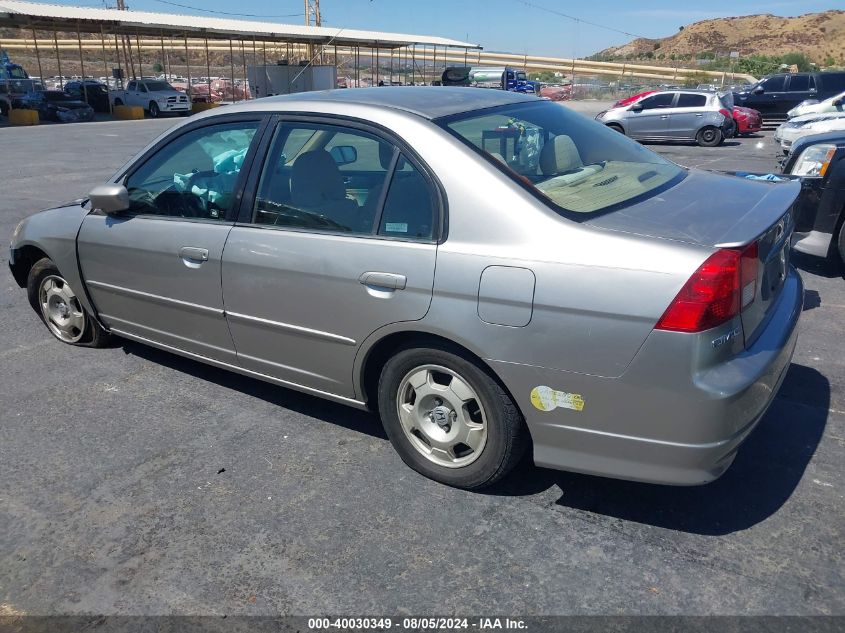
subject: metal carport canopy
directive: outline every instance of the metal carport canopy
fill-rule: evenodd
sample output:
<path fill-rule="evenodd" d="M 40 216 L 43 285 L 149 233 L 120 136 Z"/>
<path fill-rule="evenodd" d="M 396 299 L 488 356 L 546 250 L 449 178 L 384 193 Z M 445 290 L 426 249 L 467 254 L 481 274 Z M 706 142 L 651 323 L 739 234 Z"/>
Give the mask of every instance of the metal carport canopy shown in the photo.
<path fill-rule="evenodd" d="M 101 28 L 112 34 L 165 35 L 182 35 L 189 33 L 213 39 L 247 38 L 262 41 L 283 41 L 293 43 L 394 48 L 416 45 L 480 49 L 480 45 L 446 38 L 407 34 L 229 19 L 188 15 L 34 3 L 15 0 L 0 0 L 0 26 L 79 32 L 100 32 Z"/>

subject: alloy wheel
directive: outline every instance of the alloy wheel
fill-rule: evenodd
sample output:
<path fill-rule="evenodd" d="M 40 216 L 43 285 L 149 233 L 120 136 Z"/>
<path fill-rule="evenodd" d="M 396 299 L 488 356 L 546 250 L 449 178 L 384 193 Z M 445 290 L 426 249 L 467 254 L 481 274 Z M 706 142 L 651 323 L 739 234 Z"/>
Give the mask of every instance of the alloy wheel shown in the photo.
<path fill-rule="evenodd" d="M 57 275 L 49 275 L 42 280 L 39 290 L 39 303 L 44 321 L 55 336 L 66 343 L 77 343 L 83 336 L 86 329 L 86 316 L 77 298 L 65 280 Z"/>
<path fill-rule="evenodd" d="M 436 365 L 423 365 L 410 370 L 400 382 L 398 390 L 397 405 L 399 420 L 406 437 L 418 452 L 435 464 L 451 468 L 463 467 L 475 461 L 481 454 L 487 442 L 488 430 L 487 418 L 479 397 L 467 381 L 455 372 L 445 367 Z"/>

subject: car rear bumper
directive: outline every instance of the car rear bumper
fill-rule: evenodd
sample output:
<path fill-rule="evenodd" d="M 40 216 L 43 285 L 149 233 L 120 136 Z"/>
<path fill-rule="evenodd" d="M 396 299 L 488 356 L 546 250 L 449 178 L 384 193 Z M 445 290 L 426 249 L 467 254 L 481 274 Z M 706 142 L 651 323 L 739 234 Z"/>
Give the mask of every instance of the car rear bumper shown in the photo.
<path fill-rule="evenodd" d="M 527 421 L 533 442 L 536 465 L 631 480 L 674 485 L 702 485 L 719 477 L 731 465 L 738 448 L 767 411 L 784 378 L 797 340 L 797 325 L 803 303 L 803 285 L 797 273 L 792 269 L 762 331 L 751 347 L 725 361 L 697 371 L 690 371 L 696 360 L 689 334 L 653 331 L 626 372 L 619 378 L 599 377 L 495 361 L 490 362 L 514 395 Z M 551 410 L 540 410 L 532 401 L 531 392 L 540 385 L 578 398 L 558 397 L 563 404 Z M 581 410 L 568 405 L 580 401 Z M 703 335 L 712 339 L 714 330 Z"/>

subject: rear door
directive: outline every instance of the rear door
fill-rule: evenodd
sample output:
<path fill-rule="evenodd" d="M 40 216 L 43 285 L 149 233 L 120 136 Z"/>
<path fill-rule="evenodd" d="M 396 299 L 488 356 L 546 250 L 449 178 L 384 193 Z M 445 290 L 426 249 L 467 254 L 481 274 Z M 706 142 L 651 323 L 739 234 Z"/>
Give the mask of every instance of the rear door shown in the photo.
<path fill-rule="evenodd" d="M 647 97 L 633 105 L 642 105 L 642 111 L 633 110 L 633 106 L 628 108 L 628 115 L 626 119 L 627 135 L 633 138 L 665 138 L 668 133 L 669 119 L 669 113 L 676 96 L 675 92 L 663 92 Z"/>
<path fill-rule="evenodd" d="M 707 95 L 701 94 L 680 92 L 673 108 L 668 110 L 669 118 L 667 129 L 667 135 L 674 138 L 685 139 L 694 139 L 697 131 L 702 125 L 706 105 L 708 99 Z"/>
<path fill-rule="evenodd" d="M 815 99 L 817 92 L 815 83 L 815 79 L 812 75 L 805 73 L 791 75 L 788 79 L 786 90 L 786 94 L 781 108 L 784 113 L 796 106 L 803 101 L 809 99 Z"/>
<path fill-rule="evenodd" d="M 93 212 L 84 219 L 78 238 L 78 255 L 83 278 L 101 318 L 114 332 L 163 344 L 201 356 L 235 363 L 234 349 L 223 312 L 221 281 L 221 261 L 225 241 L 234 223 L 241 189 L 241 166 L 251 159 L 250 151 L 262 120 L 257 115 L 222 122 L 219 117 L 173 134 L 132 167 L 121 181 L 130 192 L 130 210 L 117 216 Z"/>
<path fill-rule="evenodd" d="M 354 124 L 303 118 L 280 122 L 274 132 L 262 166 L 256 163 L 246 188 L 256 192 L 253 200 L 244 200 L 238 222 L 229 235 L 223 259 L 222 278 L 226 314 L 241 366 L 304 387 L 348 397 L 356 397 L 352 383 L 353 360 L 361 342 L 377 329 L 391 323 L 422 319 L 431 301 L 440 219 L 441 198 L 425 168 L 407 149 L 371 129 Z M 331 149 L 342 146 L 355 148 L 355 160 L 339 167 Z"/>

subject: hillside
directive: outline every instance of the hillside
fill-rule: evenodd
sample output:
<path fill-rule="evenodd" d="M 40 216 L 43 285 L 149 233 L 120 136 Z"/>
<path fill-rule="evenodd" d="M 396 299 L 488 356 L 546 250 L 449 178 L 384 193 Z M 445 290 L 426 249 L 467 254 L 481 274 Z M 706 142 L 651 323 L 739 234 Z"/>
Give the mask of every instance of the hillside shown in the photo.
<path fill-rule="evenodd" d="M 638 38 L 624 45 L 603 50 L 596 54 L 594 58 L 638 58 L 645 56 L 663 59 L 680 58 L 692 59 L 701 54 L 725 55 L 732 51 L 738 51 L 741 56 L 756 55 L 778 55 L 795 52 L 802 53 L 815 63 L 822 65 L 832 58 L 836 64 L 845 64 L 845 10 L 830 10 L 825 12 L 807 14 L 795 17 L 782 17 L 764 14 L 704 20 L 684 27 L 672 36 L 655 39 Z"/>

